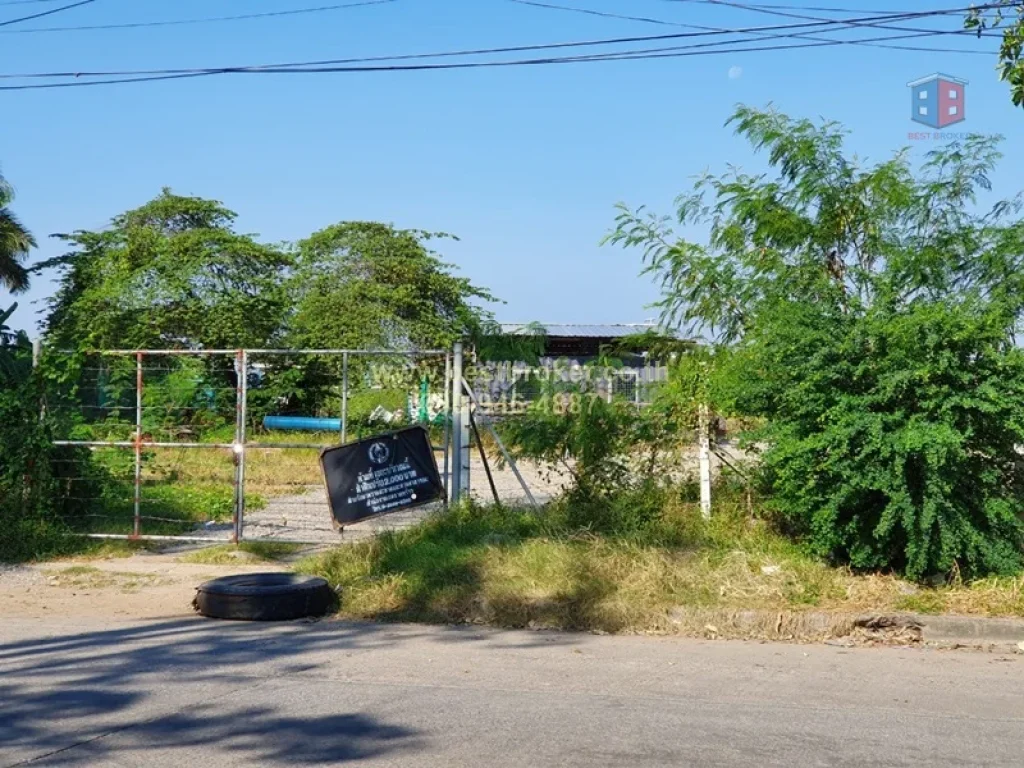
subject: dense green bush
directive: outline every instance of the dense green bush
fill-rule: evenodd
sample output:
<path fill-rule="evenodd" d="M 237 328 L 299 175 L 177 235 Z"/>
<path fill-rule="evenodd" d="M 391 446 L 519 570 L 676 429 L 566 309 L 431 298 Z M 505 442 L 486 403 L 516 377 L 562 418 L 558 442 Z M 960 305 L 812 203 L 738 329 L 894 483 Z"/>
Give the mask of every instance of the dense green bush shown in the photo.
<path fill-rule="evenodd" d="M 756 150 L 765 149 L 772 172 L 752 176 L 733 169 L 721 175 L 706 174 L 678 203 L 677 221 L 709 231 L 705 243 L 675 237 L 664 219 L 623 208 L 612 241 L 643 248 L 647 269 L 662 278 L 664 321 L 686 323 L 722 347 L 707 393 L 723 409 L 768 420 L 755 437 L 778 519 L 821 555 L 862 568 L 893 568 L 916 579 L 939 574 L 972 576 L 1013 571 L 1022 567 L 1024 491 L 1020 449 L 1024 442 L 1024 360 L 1014 341 L 1024 317 L 1024 229 L 1020 199 L 998 202 L 988 211 L 977 211 L 977 195 L 991 188 L 989 177 L 999 159 L 998 138 L 974 135 L 929 152 L 923 166 L 914 168 L 906 151 L 870 165 L 844 152 L 844 132 L 834 124 L 791 119 L 774 111 L 739 107 L 732 120 Z"/>
<path fill-rule="evenodd" d="M 95 523 L 95 515 L 125 514 L 125 500 L 130 498 L 130 489 L 125 482 L 127 466 L 113 466 L 131 461 L 130 455 L 120 450 L 99 455 L 84 447 L 54 445 L 54 439 L 75 426 L 65 423 L 67 412 L 48 400 L 53 393 L 54 381 L 45 369 L 32 369 L 31 348 L 23 334 L 17 334 L 0 345 L 0 439 L 0 562 L 14 562 L 79 552 L 86 542 L 72 534 Z"/>
<path fill-rule="evenodd" d="M 793 306 L 764 334 L 754 333 L 746 353 L 735 358 L 741 408 L 768 416 L 768 425 L 756 436 L 765 447 L 762 457 L 764 476 L 773 493 L 771 507 L 784 526 L 806 538 L 818 554 L 861 568 L 894 568 L 914 578 L 957 570 L 966 575 L 1013 572 L 1021 567 L 1024 538 L 1024 462 L 1016 447 L 1024 444 L 1024 353 L 1006 340 L 1005 319 L 986 311 L 973 302 L 923 301 L 897 311 L 877 309 L 860 318 L 828 315 L 813 308 Z"/>
<path fill-rule="evenodd" d="M 32 381 L 6 379 L 0 385 L 0 561 L 5 562 L 24 560 L 59 549 L 65 545 L 67 529 L 61 521 L 54 499 L 55 482 L 52 476 L 50 460 L 51 446 L 44 426 L 40 421 L 38 390 Z"/>

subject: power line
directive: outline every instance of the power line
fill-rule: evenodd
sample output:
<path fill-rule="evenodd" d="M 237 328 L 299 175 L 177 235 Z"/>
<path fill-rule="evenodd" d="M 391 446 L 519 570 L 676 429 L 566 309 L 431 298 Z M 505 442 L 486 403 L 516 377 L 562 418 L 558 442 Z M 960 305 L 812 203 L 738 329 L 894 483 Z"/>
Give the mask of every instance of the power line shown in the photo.
<path fill-rule="evenodd" d="M 538 8 L 564 11 L 596 16 L 659 25 L 733 33 L 732 29 L 670 21 L 648 17 L 634 16 L 542 2 L 538 0 L 507 0 L 510 2 Z M 849 40 L 844 43 L 899 50 L 923 51 L 953 53 L 979 53 L 975 51 L 959 49 L 895 45 Z M 822 42 L 829 39 L 803 34 L 793 34 L 781 36 L 753 33 L 765 38 L 788 37 Z M 974 38 L 978 35 L 962 29 L 962 32 Z M 924 35 L 932 34 L 931 30 L 919 30 Z M 837 24 L 841 24 L 843 20 L 835 20 Z M 843 31 L 838 29 L 825 32 Z M 854 26 L 847 23 L 847 27 Z"/>
<path fill-rule="evenodd" d="M 199 24 L 307 14 L 396 2 L 398 0 L 363 0 L 357 2 L 287 10 L 217 17 L 205 17 L 189 19 L 142 22 L 132 22 L 112 24 L 53 27 L 39 27 L 5 31 L 0 34 L 50 33 L 59 32 L 109 30 Z"/>
<path fill-rule="evenodd" d="M 750 8 L 805 11 L 833 13 L 876 13 L 881 14 L 892 13 L 901 14 L 909 11 L 890 9 L 869 9 L 859 8 L 855 9 L 832 6 L 815 6 L 757 3 L 749 3 Z M 694 0 L 698 2 L 706 2 L 710 4 L 729 4 L 715 0 Z M 667 2 L 688 2 L 692 0 L 661 0 Z"/>
<path fill-rule="evenodd" d="M 956 10 L 937 10 L 863 17 L 856 19 L 824 20 L 743 28 L 724 31 L 715 30 L 654 35 L 639 35 L 590 40 L 438 52 L 434 53 L 392 55 L 258 65 L 145 70 L 73 71 L 42 73 L 14 73 L 0 74 L 0 78 L 7 79 L 34 78 L 39 79 L 93 77 L 114 77 L 209 73 L 213 74 L 266 69 L 359 64 L 439 58 L 475 56 L 601 46 L 606 46 L 716 36 L 724 34 L 747 34 L 849 25 L 854 22 L 896 18 L 903 19 L 931 17 L 966 12 L 967 8 Z M 938 34 L 923 29 L 922 34 Z"/>
<path fill-rule="evenodd" d="M 0 27 L 6 26 L 50 15 L 94 2 L 96 0 L 80 0 L 79 2 L 22 17 L 8 20 L 0 22 Z"/>
<path fill-rule="evenodd" d="M 139 76 L 114 79 L 7 86 L 0 86 L 0 90 L 22 90 L 93 86 L 191 78 L 225 74 L 315 74 L 338 73 L 414 71 L 446 70 L 546 65 L 567 63 L 676 57 L 689 54 L 683 52 L 652 54 L 645 52 L 622 51 L 587 55 L 533 59 L 497 61 L 386 65 L 292 67 L 294 66 L 212 69 Z M 705 55 L 711 53 L 733 53 L 744 50 L 775 50 L 795 48 L 816 47 L 832 43 L 804 43 L 794 45 L 711 51 L 700 51 Z M 673 47 L 653 50 L 674 51 Z M 696 51 L 688 55 L 697 55 Z"/>
<path fill-rule="evenodd" d="M 901 13 L 905 12 L 892 9 L 883 10 L 855 9 L 844 8 L 832 6 L 810 6 L 760 3 L 751 3 L 750 6 L 754 8 L 764 9 L 793 10 L 803 11 L 822 12 L 869 13 Z M 710 2 L 718 2 L 718 0 L 710 0 Z"/>
<path fill-rule="evenodd" d="M 729 7 L 774 16 L 807 20 L 826 21 L 820 17 L 791 13 L 778 10 L 773 10 L 776 6 L 758 4 L 748 4 L 736 2 L 729 0 L 661 0 L 665 2 L 699 4 L 713 6 Z M 904 27 L 893 26 L 881 23 L 873 23 L 861 20 L 851 20 L 846 23 L 855 26 L 861 26 L 902 31 L 923 31 L 923 30 Z M 951 34 L 956 35 L 969 34 L 973 36 L 978 36 L 978 32 L 961 28 L 956 30 L 936 31 L 936 34 Z M 997 6 L 990 4 L 985 6 L 978 6 L 979 10 L 990 9 Z M 964 9 L 949 10 L 947 13 L 965 13 Z M 1020 5 L 1023 0 L 1017 0 L 1016 5 Z"/>
<path fill-rule="evenodd" d="M 20 5 L 29 4 L 48 3 L 57 2 L 60 0 L 0 0 L 0 6 Z"/>
<path fill-rule="evenodd" d="M 683 46 L 666 47 L 616 53 L 612 52 L 602 55 L 604 60 L 617 60 L 618 56 L 625 60 L 637 58 L 666 58 L 672 55 L 659 52 L 667 52 L 720 45 L 746 43 L 752 41 L 741 39 Z M 826 47 L 847 44 L 855 41 L 823 39 L 812 45 L 763 46 L 756 48 L 741 50 L 781 50 L 793 48 L 818 47 Z M 899 35 L 892 35 L 861 39 L 855 42 L 869 43 L 877 41 L 906 39 L 927 36 L 931 33 L 910 33 Z M 956 51 L 960 53 L 964 53 L 988 56 L 994 55 L 994 51 L 989 52 L 981 51 Z M 720 51 L 707 51 L 708 55 Z"/>
<path fill-rule="evenodd" d="M 625 20 L 667 26 L 697 29 L 708 29 L 707 27 L 647 17 L 627 15 L 590 9 L 571 7 L 530 0 L 507 0 L 510 2 L 540 8 L 574 12 L 581 14 L 620 20 Z"/>
<path fill-rule="evenodd" d="M 556 5 L 535 0 L 507 0 L 512 2 L 530 6 L 570 11 L 601 17 L 650 23 L 671 26 L 702 28 L 694 25 L 641 16 L 635 16 L 610 12 Z M 760 8 L 792 8 L 800 10 L 811 10 L 825 12 L 833 11 L 838 12 L 891 14 L 898 14 L 913 13 L 909 11 L 877 10 L 861 9 L 857 10 L 834 8 L 828 9 L 817 7 L 775 6 L 755 5 Z M 687 0 L 666 0 L 670 2 L 685 1 Z M 709 0 L 709 4 L 718 4 L 713 0 Z"/>
<path fill-rule="evenodd" d="M 893 9 L 880 10 L 874 9 L 853 9 L 830 6 L 825 7 L 817 6 L 784 5 L 774 4 L 754 3 L 756 4 L 750 4 L 760 8 L 768 9 L 799 10 L 822 12 L 866 13 L 902 13 L 906 11 L 897 11 Z"/>
<path fill-rule="evenodd" d="M 692 32 L 671 34 L 510 47 L 396 56 L 382 56 L 310 62 L 176 70 L 130 70 L 117 72 L 8 74 L 0 76 L 5 78 L 104 77 L 97 80 L 0 86 L 0 90 L 21 90 L 75 87 L 168 80 L 236 73 L 243 74 L 299 74 L 452 70 L 609 61 L 669 58 L 700 55 L 713 55 L 845 45 L 847 40 L 833 40 L 785 45 L 768 45 L 710 50 L 691 50 L 749 43 L 745 39 L 718 41 L 701 44 L 649 49 L 604 52 L 572 56 L 496 61 L 467 61 L 448 63 L 425 63 L 395 64 L 396 61 L 530 50 L 537 50 L 714 36 L 720 32 Z M 847 19 L 775 26 L 782 29 L 841 24 Z M 862 39 L 862 43 L 930 35 L 934 32 Z M 900 15 L 918 17 L 940 15 L 953 12 L 946 10 Z M 385 64 L 372 64 L 381 61 L 392 62 Z M 755 30 L 737 30 L 742 33 Z"/>
<path fill-rule="evenodd" d="M 769 46 L 762 45 L 739 48 L 723 48 L 716 50 L 688 50 L 695 48 L 705 49 L 711 46 L 747 42 L 739 40 L 634 51 L 622 51 L 559 57 L 494 61 L 346 66 L 314 66 L 297 68 L 293 66 L 265 66 L 259 67 L 186 71 L 102 80 L 0 86 L 1 91 L 83 87 L 192 78 L 224 74 L 308 74 L 427 71 L 517 67 L 607 61 L 648 60 L 708 55 L 716 55 L 823 47 L 842 45 L 846 41 L 836 40 Z M 872 39 L 877 40 L 894 39 L 889 36 Z"/>

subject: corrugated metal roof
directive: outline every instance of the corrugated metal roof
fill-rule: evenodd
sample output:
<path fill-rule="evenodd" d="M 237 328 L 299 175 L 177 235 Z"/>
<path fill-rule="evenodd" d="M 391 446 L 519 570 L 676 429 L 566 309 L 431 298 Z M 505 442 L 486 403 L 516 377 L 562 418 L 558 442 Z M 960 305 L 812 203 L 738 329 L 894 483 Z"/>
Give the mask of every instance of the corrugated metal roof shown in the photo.
<path fill-rule="evenodd" d="M 548 337 L 593 338 L 619 338 L 654 331 L 678 338 L 686 338 L 681 334 L 674 331 L 668 331 L 653 323 L 615 324 L 583 324 L 561 323 L 537 323 L 544 328 Z M 504 333 L 511 334 L 521 333 L 529 323 L 502 323 L 501 328 Z"/>

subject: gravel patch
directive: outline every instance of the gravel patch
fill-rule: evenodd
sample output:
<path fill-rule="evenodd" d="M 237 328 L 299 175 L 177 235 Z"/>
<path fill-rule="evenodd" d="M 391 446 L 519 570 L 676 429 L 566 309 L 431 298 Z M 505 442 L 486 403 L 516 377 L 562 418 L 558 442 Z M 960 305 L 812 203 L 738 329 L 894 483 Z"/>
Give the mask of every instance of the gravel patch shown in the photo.
<path fill-rule="evenodd" d="M 333 527 L 324 486 L 310 485 L 303 492 L 269 499 L 264 508 L 245 512 L 244 535 L 245 540 L 288 540 L 322 544 L 333 544 L 363 541 L 385 531 L 394 531 L 406 529 L 443 510 L 444 506 L 438 503 L 386 514 L 348 526 L 340 533 Z M 533 464 L 524 462 L 517 466 L 537 503 L 543 504 L 559 493 L 566 481 L 563 475 L 550 476 Z M 491 472 L 499 498 L 506 504 L 528 504 L 526 494 L 510 467 L 498 468 L 492 465 Z M 471 496 L 478 501 L 490 503 L 493 497 L 482 462 L 478 459 L 471 462 Z M 202 527 L 201 534 L 230 540 L 232 531 L 231 524 L 211 523 Z"/>
<path fill-rule="evenodd" d="M 16 588 L 43 585 L 47 584 L 47 577 L 40 569 L 30 566 L 0 564 L 0 586 L 7 588 Z"/>

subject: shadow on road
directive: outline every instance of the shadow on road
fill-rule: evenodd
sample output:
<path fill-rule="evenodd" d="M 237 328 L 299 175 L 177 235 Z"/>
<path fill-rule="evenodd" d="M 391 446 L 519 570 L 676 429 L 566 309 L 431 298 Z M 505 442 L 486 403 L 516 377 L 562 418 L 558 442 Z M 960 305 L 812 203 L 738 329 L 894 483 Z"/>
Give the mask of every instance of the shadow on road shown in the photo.
<path fill-rule="evenodd" d="M 258 706 L 246 694 L 262 686 L 300 680 L 285 691 L 301 700 L 303 681 L 316 680 L 316 669 L 332 663 L 358 663 L 358 655 L 418 638 L 422 633 L 408 627 L 328 621 L 266 624 L 183 618 L 57 636 L 27 638 L 0 644 L 0 767 L 48 756 L 61 764 L 85 765 L 116 758 L 119 750 L 185 750 L 190 762 L 236 760 L 260 765 L 302 765 L 359 760 L 386 754 L 414 754 L 426 746 L 425 738 L 411 729 L 385 723 L 335 701 L 323 702 L 323 713 L 305 707 L 303 718 L 289 712 L 287 702 L 261 695 Z M 444 629 L 439 642 L 485 642 L 511 647 L 500 634 L 469 628 Z M 538 632 L 535 638 L 515 640 L 515 646 L 558 642 L 558 637 Z"/>
<path fill-rule="evenodd" d="M 410 730 L 379 722 L 359 712 L 297 718 L 276 707 L 247 706 L 245 692 L 266 682 L 318 666 L 309 656 L 323 650 L 319 660 L 325 662 L 333 653 L 369 650 L 386 641 L 388 633 L 379 627 L 341 625 L 337 623 L 272 625 L 230 624 L 193 618 L 49 638 L 29 639 L 0 645 L 0 765 L 14 765 L 23 760 L 50 755 L 62 764 L 90 764 L 116 755 L 115 741 L 134 750 L 195 747 L 195 760 L 231 754 L 248 762 L 267 765 L 300 765 L 357 760 L 386 753 L 415 750 L 422 741 Z"/>

